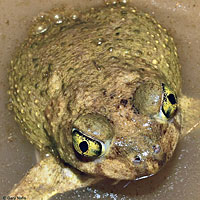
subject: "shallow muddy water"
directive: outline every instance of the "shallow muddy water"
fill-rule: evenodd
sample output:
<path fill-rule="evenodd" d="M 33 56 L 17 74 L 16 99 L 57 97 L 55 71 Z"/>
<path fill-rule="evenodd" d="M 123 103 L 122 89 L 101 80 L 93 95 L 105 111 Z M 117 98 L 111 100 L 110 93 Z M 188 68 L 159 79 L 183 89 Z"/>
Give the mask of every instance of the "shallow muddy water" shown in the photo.
<path fill-rule="evenodd" d="M 21 179 L 29 168 L 35 164 L 36 160 L 33 146 L 20 134 L 20 129 L 15 122 L 12 114 L 8 111 L 6 106 L 8 99 L 6 92 L 8 88 L 7 73 L 11 57 L 16 47 L 25 37 L 27 28 L 32 18 L 42 11 L 64 4 L 68 5 L 69 9 L 73 6 L 80 9 L 88 7 L 97 6 L 104 2 L 100 0 L 20 0 L 0 0 L 0 96 L 0 133 L 1 137 L 0 142 L 0 199 Z M 141 181 L 121 182 L 113 186 L 111 181 L 105 181 L 94 186 L 73 191 L 63 195 L 58 195 L 51 199 L 116 199 L 155 200 L 159 199 L 164 200 L 172 199 L 181 200 L 196 200 L 200 199 L 200 159 L 199 155 L 200 149 L 200 128 L 196 128 L 192 133 L 181 140 L 173 158 L 156 176 Z M 200 99 L 200 85 L 199 87 L 200 73 L 200 0 L 183 0 L 179 1 L 171 0 L 136 0 L 131 1 L 134 6 L 154 16 L 162 25 L 168 29 L 170 34 L 174 37 L 177 46 L 182 67 L 183 87 L 183 93 L 188 96 Z"/>

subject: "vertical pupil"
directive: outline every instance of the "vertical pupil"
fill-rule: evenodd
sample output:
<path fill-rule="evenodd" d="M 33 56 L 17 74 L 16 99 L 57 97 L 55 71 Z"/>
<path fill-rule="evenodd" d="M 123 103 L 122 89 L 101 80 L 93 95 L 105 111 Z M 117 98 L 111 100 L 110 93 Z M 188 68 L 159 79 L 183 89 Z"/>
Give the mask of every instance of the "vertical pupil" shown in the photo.
<path fill-rule="evenodd" d="M 176 103 L 176 102 L 175 98 L 173 94 L 169 94 L 171 95 L 168 95 L 168 98 L 172 105 Z"/>
<path fill-rule="evenodd" d="M 79 146 L 80 149 L 83 153 L 87 151 L 88 149 L 88 143 L 85 141 L 84 141 L 80 143 Z"/>

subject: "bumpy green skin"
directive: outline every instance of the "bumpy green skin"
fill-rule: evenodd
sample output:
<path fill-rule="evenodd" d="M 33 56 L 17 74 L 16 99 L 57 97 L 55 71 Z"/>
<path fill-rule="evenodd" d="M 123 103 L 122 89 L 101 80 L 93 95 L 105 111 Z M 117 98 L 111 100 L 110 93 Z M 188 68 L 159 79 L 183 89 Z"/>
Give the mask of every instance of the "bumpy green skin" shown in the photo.
<path fill-rule="evenodd" d="M 50 16 L 53 12 L 48 13 L 45 24 L 49 26 L 47 30 L 40 34 L 35 34 L 34 27 L 41 23 L 40 19 L 36 20 L 32 27 L 28 38 L 21 46 L 12 62 L 11 70 L 9 74 L 10 90 L 14 112 L 16 113 L 16 118 L 20 123 L 24 133 L 27 137 L 38 149 L 50 151 L 65 162 L 86 173 L 118 179 L 135 179 L 154 174 L 170 159 L 176 146 L 179 135 L 179 128 L 177 120 L 162 123 L 153 118 L 151 114 L 151 109 L 145 109 L 140 113 L 133 103 L 141 101 L 140 105 L 150 106 L 145 100 L 159 91 L 157 85 L 164 83 L 172 88 L 178 96 L 180 92 L 180 68 L 173 40 L 159 24 L 147 14 L 136 10 L 128 6 L 124 7 L 117 5 L 111 7 L 109 6 L 91 10 L 79 15 L 76 20 L 71 20 L 64 11 L 55 11 L 64 16 L 62 24 L 55 24 Z M 85 162 L 76 156 L 73 148 L 71 131 L 77 118 L 89 113 L 101 115 L 107 118 L 113 129 L 111 144 L 104 156 L 90 162 Z M 145 83 L 155 83 L 156 87 L 143 87 L 149 89 L 145 92 L 141 92 L 135 96 L 137 89 Z M 157 104 L 152 107 L 152 112 L 159 111 L 161 104 L 162 90 L 157 96 L 159 100 Z"/>

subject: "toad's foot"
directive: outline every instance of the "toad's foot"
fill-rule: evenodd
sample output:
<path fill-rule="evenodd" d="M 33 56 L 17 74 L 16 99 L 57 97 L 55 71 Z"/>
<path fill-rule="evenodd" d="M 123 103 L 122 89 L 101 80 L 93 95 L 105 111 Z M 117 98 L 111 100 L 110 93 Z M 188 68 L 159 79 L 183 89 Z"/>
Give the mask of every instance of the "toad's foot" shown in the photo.
<path fill-rule="evenodd" d="M 42 200 L 46 200 L 57 193 L 61 193 L 65 192 L 90 185 L 95 183 L 99 181 L 100 179 L 89 176 L 83 174 L 77 170 L 70 167 L 66 167 L 59 163 L 53 156 L 49 156 L 41 161 L 29 171 L 25 177 L 13 188 L 9 195 L 11 197 L 17 197 L 21 196 L 26 197 L 27 200 L 32 199 Z"/>

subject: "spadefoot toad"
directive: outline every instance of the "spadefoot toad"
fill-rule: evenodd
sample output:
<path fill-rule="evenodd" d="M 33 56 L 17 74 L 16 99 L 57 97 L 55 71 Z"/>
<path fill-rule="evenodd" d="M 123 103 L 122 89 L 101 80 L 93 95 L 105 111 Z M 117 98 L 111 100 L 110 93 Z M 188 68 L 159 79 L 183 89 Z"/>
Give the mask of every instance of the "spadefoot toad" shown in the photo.
<path fill-rule="evenodd" d="M 30 199 L 47 199 L 54 194 L 89 185 L 103 178 L 110 178 L 120 180 L 135 180 L 148 177 L 157 173 L 161 168 L 172 156 L 180 136 L 182 128 L 182 117 L 181 102 L 187 103 L 187 108 L 193 108 L 188 100 L 181 96 L 181 84 L 180 65 L 178 60 L 177 51 L 172 38 L 168 35 L 166 30 L 149 15 L 124 4 L 115 4 L 89 10 L 82 13 L 76 12 L 70 13 L 64 9 L 55 9 L 41 15 L 34 21 L 29 31 L 28 37 L 17 51 L 16 55 L 11 62 L 11 68 L 9 76 L 11 102 L 17 121 L 21 124 L 22 130 L 30 142 L 34 144 L 40 151 L 47 152 L 51 155 L 44 159 L 28 173 L 20 183 L 11 191 L 10 196 L 21 195 L 26 196 Z M 191 122 L 189 125 L 190 129 L 195 123 Z"/>

